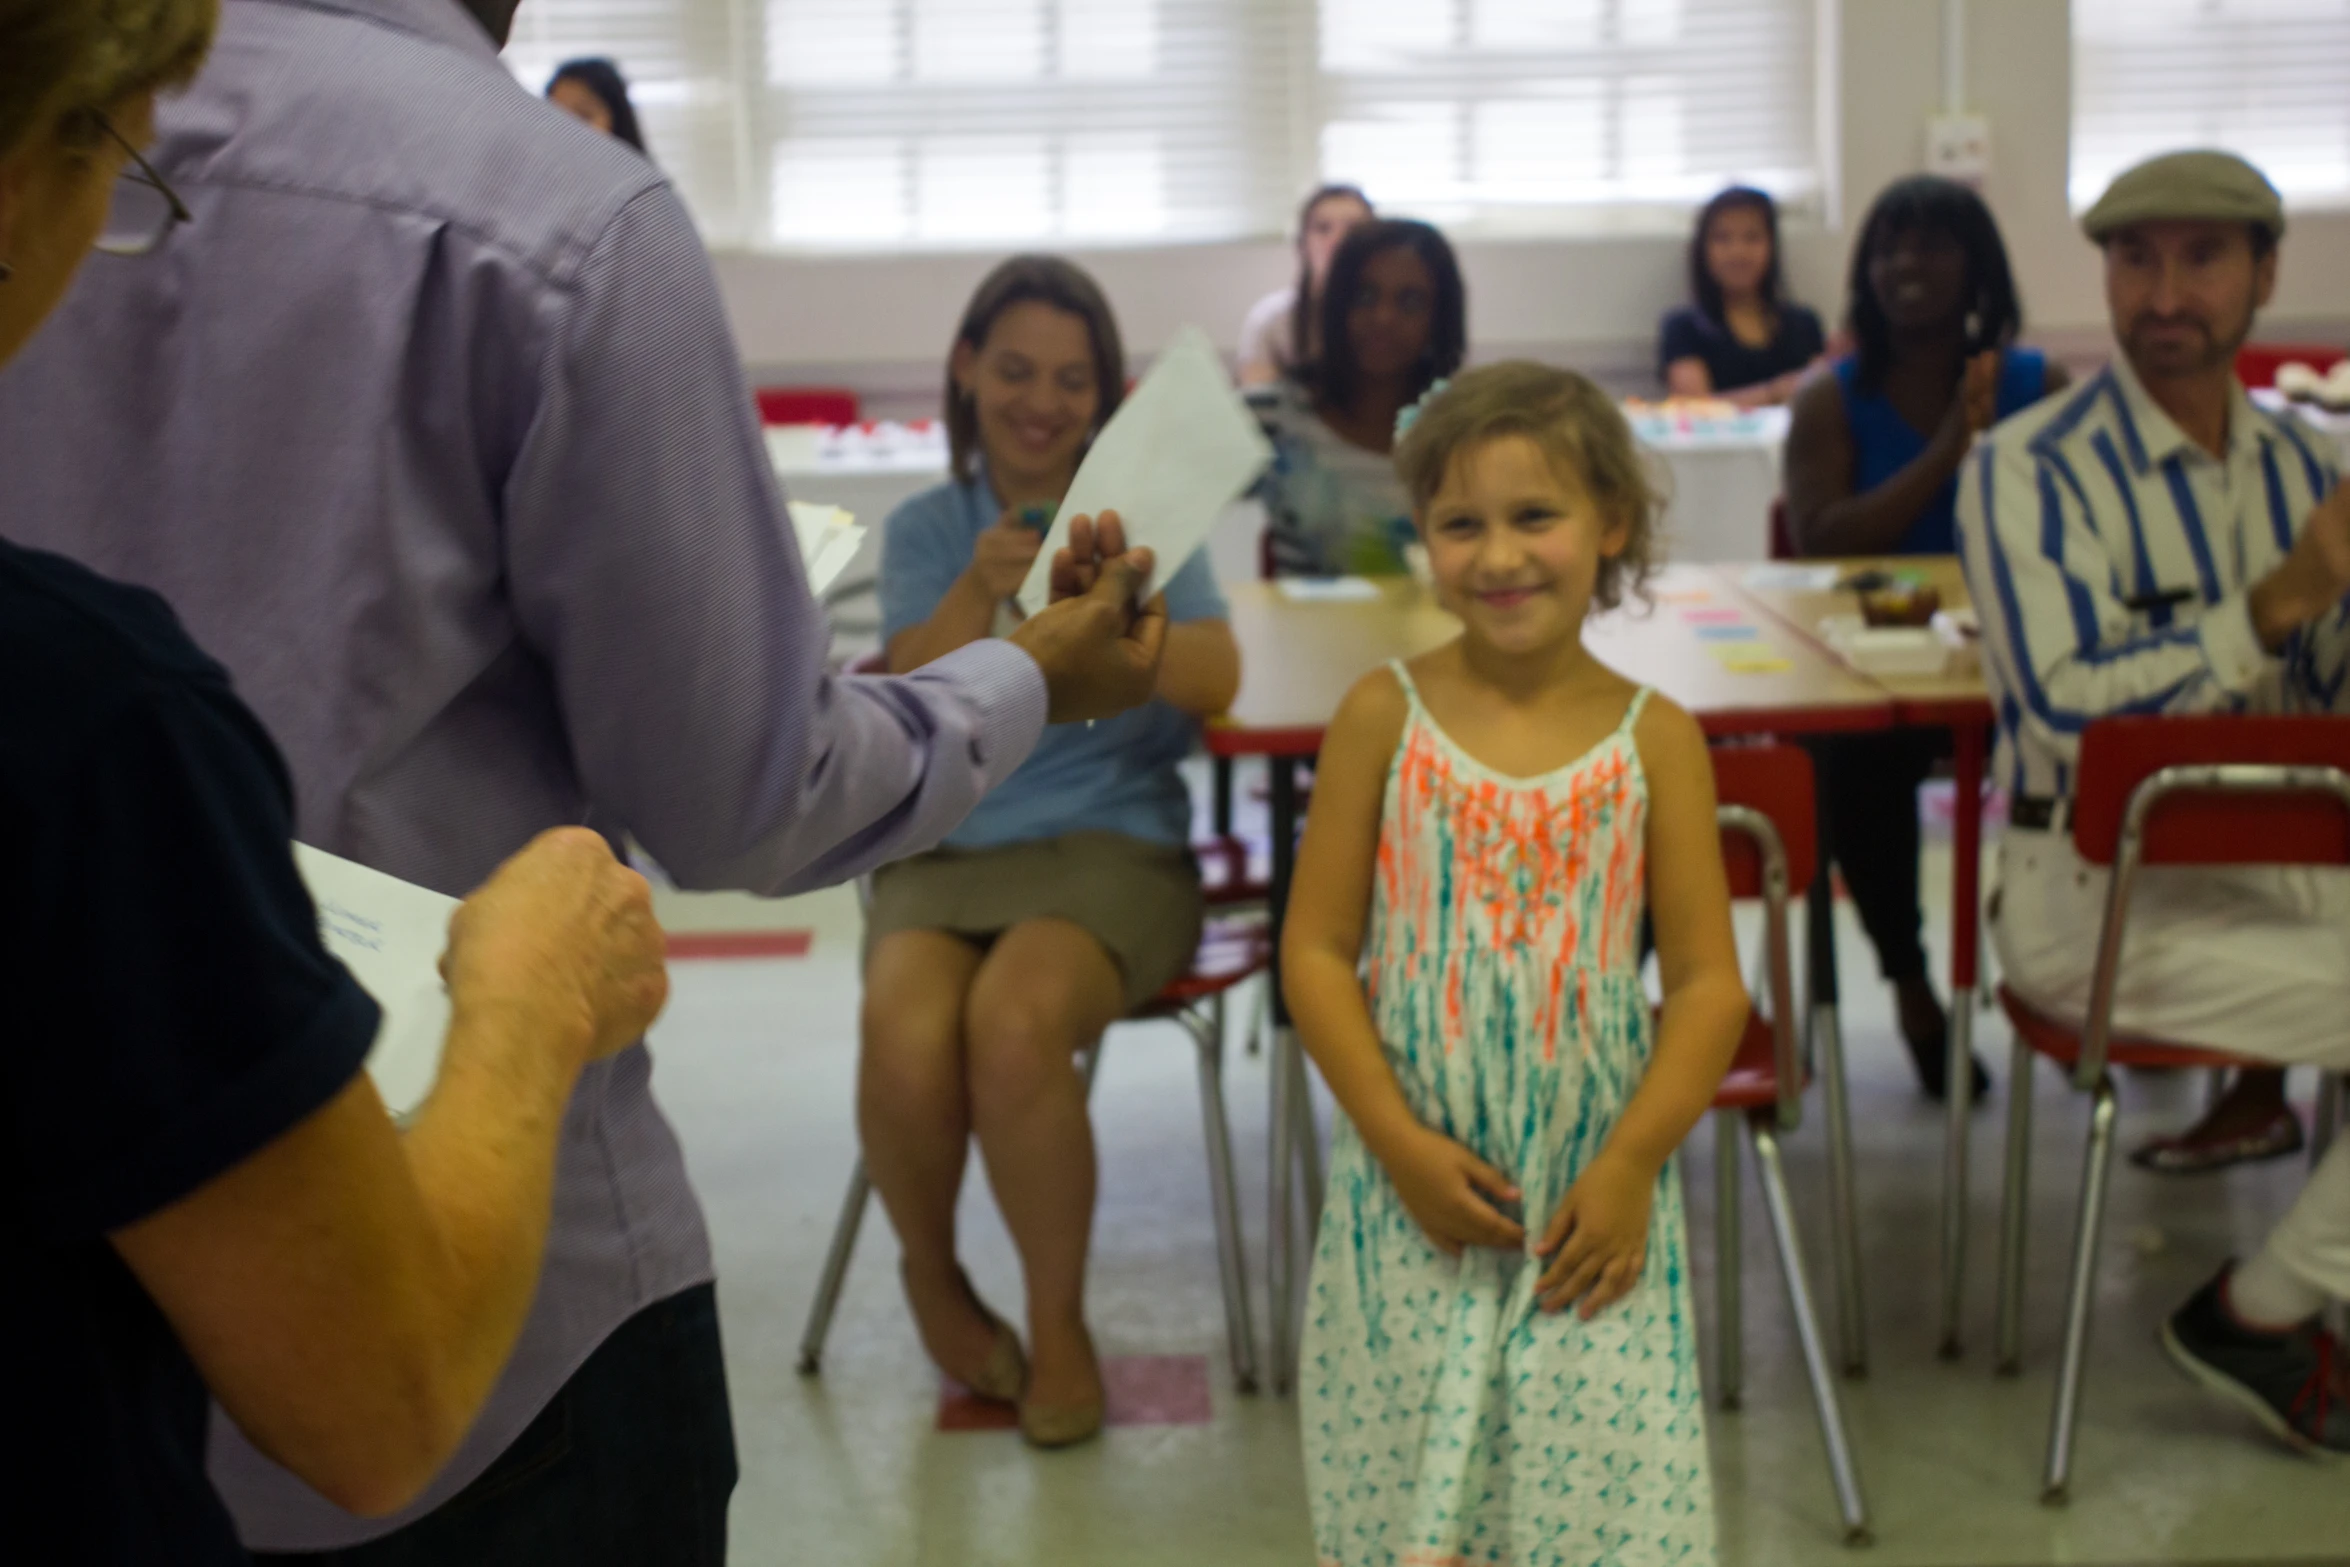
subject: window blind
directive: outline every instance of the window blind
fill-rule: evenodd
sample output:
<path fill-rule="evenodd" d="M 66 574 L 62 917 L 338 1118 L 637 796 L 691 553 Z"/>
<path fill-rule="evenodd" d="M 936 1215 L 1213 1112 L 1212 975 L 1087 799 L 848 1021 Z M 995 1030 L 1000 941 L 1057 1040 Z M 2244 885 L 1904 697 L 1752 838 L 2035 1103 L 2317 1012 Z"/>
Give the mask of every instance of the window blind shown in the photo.
<path fill-rule="evenodd" d="M 2074 98 L 2069 190 L 2076 211 L 2092 204 L 2116 173 L 2147 156 L 2184 147 L 2216 146 L 2237 152 L 2259 165 L 2293 206 L 2350 202 L 2350 0 L 2073 0 Z"/>
<path fill-rule="evenodd" d="M 1819 189 L 1814 0 L 535 0 L 521 9 L 508 62 L 535 91 L 564 57 L 610 54 L 631 79 L 652 154 L 673 176 L 714 245 L 846 251 L 1185 242 L 1283 232 L 1304 189 L 1332 177 L 1362 184 L 1381 205 L 1472 231 L 1579 233 L 1663 212 L 1677 226 L 1690 206 L 1736 178 L 1800 203 Z"/>

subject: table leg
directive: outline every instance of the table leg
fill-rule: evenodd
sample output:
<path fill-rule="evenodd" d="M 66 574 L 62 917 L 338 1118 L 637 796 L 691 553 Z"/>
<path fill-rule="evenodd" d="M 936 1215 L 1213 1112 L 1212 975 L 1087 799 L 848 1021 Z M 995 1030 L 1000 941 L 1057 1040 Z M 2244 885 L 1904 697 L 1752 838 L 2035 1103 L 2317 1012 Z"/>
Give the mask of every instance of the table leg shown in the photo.
<path fill-rule="evenodd" d="M 1962 1352 L 1965 1254 L 1969 1205 L 1969 1136 L 1973 1094 L 1972 1037 L 1975 1011 L 1980 910 L 1979 876 L 1987 730 L 1983 725 L 1964 721 L 1954 728 L 1954 844 L 1950 999 L 1946 1085 L 1947 1112 L 1942 1233 L 1942 1358 L 1955 1360 Z"/>
<path fill-rule="evenodd" d="M 1858 1238 L 1847 1077 L 1841 1040 L 1838 984 L 1834 934 L 1834 900 L 1827 821 L 1823 810 L 1816 835 L 1823 852 L 1806 899 L 1807 1010 L 1810 1060 L 1822 1083 L 1827 1124 L 1831 1246 L 1841 1359 L 1847 1375 L 1865 1375 L 1868 1359 L 1866 1319 Z"/>
<path fill-rule="evenodd" d="M 1217 756 L 1211 759 L 1212 778 L 1211 805 L 1213 832 L 1218 839 L 1229 839 L 1233 833 L 1234 809 L 1235 763 L 1231 757 Z"/>
<path fill-rule="evenodd" d="M 1267 1244 L 1270 1322 L 1270 1382 L 1276 1396 L 1290 1392 L 1294 1358 L 1292 1184 L 1299 1116 L 1295 1095 L 1306 1082 L 1281 984 L 1280 943 L 1294 865 L 1297 808 L 1295 760 L 1277 755 L 1268 759 L 1271 869 L 1269 918 L 1274 956 L 1268 977 L 1274 1044 L 1271 1056 L 1270 1203 Z"/>

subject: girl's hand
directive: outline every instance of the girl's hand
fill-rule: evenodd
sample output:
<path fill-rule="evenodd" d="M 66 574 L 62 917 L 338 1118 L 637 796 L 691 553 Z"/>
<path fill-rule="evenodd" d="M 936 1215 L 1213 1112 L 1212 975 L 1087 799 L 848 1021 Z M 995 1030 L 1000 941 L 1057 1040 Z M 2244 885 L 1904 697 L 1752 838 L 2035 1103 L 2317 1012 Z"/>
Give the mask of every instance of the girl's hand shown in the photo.
<path fill-rule="evenodd" d="M 1989 349 L 1971 356 L 1964 366 L 1960 385 L 1945 419 L 1945 438 L 1961 445 L 1971 445 L 1973 439 L 1997 423 L 1997 393 L 2003 355 L 1999 349 Z"/>
<path fill-rule="evenodd" d="M 1024 520 L 1021 511 L 1011 510 L 978 536 L 966 576 L 990 603 L 1010 598 L 1021 589 L 1044 542 L 1044 534 Z"/>
<path fill-rule="evenodd" d="M 1524 1228 L 1499 1211 L 1494 1204 L 1519 1201 L 1521 1193 L 1503 1175 L 1460 1144 L 1424 1126 L 1414 1126 L 1379 1156 L 1406 1208 L 1434 1246 L 1449 1256 L 1458 1256 L 1466 1245 L 1516 1249 L 1523 1244 Z"/>
<path fill-rule="evenodd" d="M 1630 1292 L 1643 1273 L 1656 1176 L 1644 1174 L 1629 1161 L 1613 1160 L 1604 1152 L 1585 1169 L 1554 1214 L 1536 1254 L 1553 1257 L 1538 1282 L 1536 1292 L 1544 1308 L 1555 1313 L 1580 1300 L 1580 1316 L 1588 1321 Z"/>

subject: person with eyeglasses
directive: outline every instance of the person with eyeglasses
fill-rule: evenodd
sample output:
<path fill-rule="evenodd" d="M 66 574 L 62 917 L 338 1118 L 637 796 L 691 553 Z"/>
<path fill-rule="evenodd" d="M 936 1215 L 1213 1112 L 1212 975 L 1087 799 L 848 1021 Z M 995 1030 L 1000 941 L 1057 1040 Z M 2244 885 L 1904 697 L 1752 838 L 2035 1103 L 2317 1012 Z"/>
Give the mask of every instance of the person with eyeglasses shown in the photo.
<path fill-rule="evenodd" d="M 0 379 L 0 462 L 20 538 L 162 591 L 284 748 L 304 842 L 442 892 L 467 889 L 541 830 L 568 823 L 635 838 L 681 885 L 783 895 L 933 848 L 1035 749 L 1049 722 L 1111 717 L 1150 698 L 1168 632 L 1164 604 L 1136 602 L 1152 564 L 1107 517 L 1055 563 L 1055 601 L 1019 625 L 900 677 L 836 677 L 707 253 L 678 194 L 649 162 L 611 137 L 582 136 L 499 61 L 516 0 L 227 0 L 204 76 L 163 110 L 149 158 L 193 214 L 150 264 L 88 268 L 42 339 Z M 736 1468 L 711 1242 L 678 1140 L 653 1097 L 653 1056 L 638 1047 L 586 1068 L 564 1118 L 550 1231 L 531 1314 L 496 1392 L 422 1494 L 389 1517 L 369 1518 L 227 1421 L 215 1424 L 208 1465 L 249 1550 L 355 1567 L 721 1564 Z"/>
<path fill-rule="evenodd" d="M 379 1009 L 325 948 L 290 850 L 294 811 L 284 763 L 261 725 L 160 599 L 47 553 L 0 541 L 0 802 L 15 835 L 0 885 L 0 984 L 8 996 L 8 1071 L 0 1095 L 0 1226 L 11 1260 L 0 1302 L 8 1414 L 22 1437 L 0 1469 L 0 1512 L 41 1563 L 214 1567 L 249 1562 L 205 1473 L 208 1389 L 245 1438 L 347 1508 L 384 1513 L 414 1496 L 458 1444 L 517 1341 L 539 1272 L 565 1104 L 586 1065 L 636 1040 L 667 993 L 648 887 L 591 832 L 549 832 L 509 861 L 456 913 L 444 962 L 453 1015 L 437 1085 L 409 1127 L 395 1127 L 363 1070 Z M 191 76 L 213 31 L 215 0 L 0 0 L 0 365 L 27 343 L 94 247 L 125 257 L 151 251 L 188 210 L 141 154 L 156 91 Z M 0 516 L 13 534 L 36 513 L 0 468 Z"/>

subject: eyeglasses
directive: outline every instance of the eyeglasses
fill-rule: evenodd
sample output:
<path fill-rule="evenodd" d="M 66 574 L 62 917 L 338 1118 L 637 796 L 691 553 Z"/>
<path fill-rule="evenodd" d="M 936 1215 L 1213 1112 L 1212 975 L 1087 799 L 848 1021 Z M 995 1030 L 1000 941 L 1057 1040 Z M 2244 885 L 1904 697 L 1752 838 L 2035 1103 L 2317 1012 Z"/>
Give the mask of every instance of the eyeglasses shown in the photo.
<path fill-rule="evenodd" d="M 141 153 L 103 114 L 95 116 L 101 129 L 124 149 L 129 161 L 116 182 L 108 215 L 94 248 L 104 253 L 120 256 L 143 256 L 157 249 L 174 226 L 192 220 L 192 214 L 169 185 Z"/>

